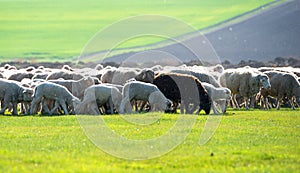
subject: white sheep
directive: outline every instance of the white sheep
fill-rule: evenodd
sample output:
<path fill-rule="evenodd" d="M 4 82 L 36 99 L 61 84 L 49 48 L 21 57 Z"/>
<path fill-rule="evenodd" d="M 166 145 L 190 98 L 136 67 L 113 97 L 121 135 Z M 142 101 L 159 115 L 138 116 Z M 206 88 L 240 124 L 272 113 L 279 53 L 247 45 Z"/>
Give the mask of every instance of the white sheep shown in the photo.
<path fill-rule="evenodd" d="M 277 100 L 277 109 L 280 109 L 280 103 L 283 98 L 285 98 L 289 99 L 290 103 L 291 103 L 292 109 L 295 109 L 294 102 L 294 97 L 296 100 L 296 102 L 299 102 L 300 94 L 300 84 L 298 80 L 297 81 L 297 76 L 292 73 L 288 73 L 276 71 L 266 71 L 265 74 L 269 76 L 271 85 L 272 87 L 268 89 L 262 89 L 261 94 L 263 96 L 264 100 L 264 107 L 268 109 L 268 103 L 267 99 L 268 95 L 275 97 Z"/>
<path fill-rule="evenodd" d="M 230 89 L 233 95 L 232 99 L 237 108 L 239 108 L 239 106 L 236 100 L 236 94 L 240 94 L 242 97 L 246 98 L 246 109 L 249 109 L 248 101 L 250 101 L 248 99 L 254 96 L 259 92 L 262 87 L 267 89 L 271 87 L 268 76 L 262 73 L 255 69 L 246 67 L 244 68 L 232 69 L 228 69 L 224 71 L 224 72 L 220 77 L 220 82 L 223 87 L 226 87 Z"/>
<path fill-rule="evenodd" d="M 101 114 L 101 112 L 100 107 L 104 106 L 104 107 L 108 105 L 110 109 L 110 114 L 114 113 L 114 109 L 118 110 L 120 106 L 122 98 L 122 94 L 121 93 L 116 87 L 112 85 L 101 84 L 99 85 L 94 85 L 87 88 L 84 93 L 84 98 L 77 111 L 80 114 Z M 105 109 L 102 113 L 102 115 L 105 111 Z"/>
<path fill-rule="evenodd" d="M 67 88 L 63 86 L 54 83 L 48 82 L 43 82 L 35 87 L 34 95 L 33 98 L 30 109 L 30 114 L 33 114 L 36 109 L 37 105 L 44 99 L 43 104 L 44 105 L 43 109 L 49 114 L 51 115 L 52 113 L 58 109 L 59 105 L 61 105 L 63 109 L 65 114 L 67 115 L 68 113 L 67 104 L 71 108 L 73 115 L 75 112 L 75 108 L 80 104 L 80 100 L 69 92 Z M 55 104 L 54 108 L 50 111 L 49 112 L 48 106 L 44 104 L 46 100 L 54 100 Z"/>
<path fill-rule="evenodd" d="M 2 109 L 0 110 L 0 114 L 4 114 L 5 110 L 9 108 L 11 103 L 13 106 L 13 113 L 14 115 L 18 115 L 17 104 L 20 102 L 29 102 L 33 99 L 31 99 L 32 89 L 21 86 L 20 83 L 17 82 L 4 79 L 0 79 L 0 97 L 1 103 L 3 100 Z M 25 109 L 26 113 L 28 112 Z"/>
<path fill-rule="evenodd" d="M 230 101 L 231 97 L 231 93 L 230 89 L 223 87 L 218 88 L 208 83 L 202 82 L 202 84 L 205 88 L 207 91 L 209 96 L 213 102 L 212 103 L 212 108 L 214 112 L 214 114 L 218 114 L 220 113 L 217 109 L 216 103 L 217 104 L 219 104 L 221 109 L 222 113 L 225 113 L 226 111 L 227 102 Z"/>
<path fill-rule="evenodd" d="M 63 86 L 67 88 L 73 95 L 81 100 L 83 99 L 84 94 L 84 90 L 90 86 L 94 85 L 94 79 L 90 77 L 85 77 L 79 80 L 49 80 L 49 82 L 55 83 Z"/>
<path fill-rule="evenodd" d="M 147 83 L 137 81 L 133 81 L 125 84 L 122 92 L 123 96 L 123 97 L 120 108 L 120 113 L 131 113 L 132 111 L 131 101 L 135 100 L 148 101 L 150 105 L 152 111 L 170 111 L 172 103 L 171 101 L 166 98 L 163 94 L 155 85 Z"/>
<path fill-rule="evenodd" d="M 142 69 L 134 68 L 121 67 L 117 68 L 112 68 L 104 71 L 104 72 L 101 77 L 102 84 L 103 83 L 110 83 L 124 85 L 129 79 L 134 78 L 139 81 L 148 82 L 148 83 L 152 83 L 154 78 L 154 71 L 150 69 Z"/>

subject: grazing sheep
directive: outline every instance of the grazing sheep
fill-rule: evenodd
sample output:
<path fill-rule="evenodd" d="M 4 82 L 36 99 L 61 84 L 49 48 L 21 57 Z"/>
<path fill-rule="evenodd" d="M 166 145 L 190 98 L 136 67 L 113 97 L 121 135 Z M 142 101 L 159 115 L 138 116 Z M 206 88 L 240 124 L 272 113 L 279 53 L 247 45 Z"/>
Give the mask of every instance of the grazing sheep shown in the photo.
<path fill-rule="evenodd" d="M 36 86 L 35 89 L 33 98 L 30 110 L 30 114 L 33 114 L 36 109 L 37 105 L 43 100 L 41 99 L 48 100 L 54 100 L 55 102 L 55 106 L 50 112 L 46 105 L 44 105 L 43 109 L 47 111 L 47 113 L 51 115 L 54 111 L 56 111 L 59 106 L 60 105 L 61 105 L 63 109 L 65 114 L 67 115 L 68 113 L 67 104 L 71 108 L 73 115 L 75 112 L 75 107 L 77 107 L 80 102 L 80 100 L 71 94 L 66 87 L 53 83 L 49 82 L 45 82 Z"/>
<path fill-rule="evenodd" d="M 102 84 L 98 85 L 94 85 L 87 88 L 84 93 L 84 98 L 77 111 L 80 114 L 102 114 L 108 111 L 101 111 L 100 108 L 102 106 L 107 107 L 105 106 L 109 106 L 110 111 L 109 113 L 113 114 L 115 108 L 117 112 L 120 106 L 122 98 L 122 94 L 121 93 L 117 88 L 112 85 L 109 85 Z"/>
<path fill-rule="evenodd" d="M 207 91 L 209 96 L 212 101 L 212 108 L 214 112 L 214 114 L 218 114 L 220 113 L 216 108 L 216 104 L 219 103 L 223 114 L 224 113 L 226 112 L 226 106 L 228 101 L 230 101 L 231 97 L 231 93 L 230 89 L 223 87 L 217 88 L 212 85 L 208 83 L 202 82 L 202 84 L 205 88 Z"/>
<path fill-rule="evenodd" d="M 262 87 L 267 89 L 271 87 L 268 76 L 258 71 L 251 68 L 239 68 L 237 69 L 229 69 L 225 70 L 223 74 L 220 77 L 220 82 L 223 87 L 226 87 L 230 89 L 233 95 L 232 99 L 237 108 L 239 108 L 239 106 L 236 100 L 236 94 L 240 94 L 242 97 L 246 98 L 246 109 L 250 109 L 248 103 L 250 98 L 258 93 Z"/>
<path fill-rule="evenodd" d="M 158 87 L 165 96 L 173 102 L 174 106 L 173 112 L 176 112 L 177 107 L 180 102 L 181 104 L 181 113 L 184 113 L 184 108 L 186 111 L 186 113 L 193 113 L 197 106 L 200 106 L 197 112 L 197 114 L 203 109 L 207 115 L 210 113 L 211 105 L 211 101 L 208 94 L 206 90 L 201 83 L 196 77 L 189 75 L 180 74 L 172 73 L 161 73 L 156 76 L 153 83 Z M 190 109 L 188 108 L 191 103 L 194 106 Z"/>
<path fill-rule="evenodd" d="M 102 83 L 110 83 L 122 85 L 126 83 L 126 81 L 132 78 L 134 78 L 139 81 L 150 83 L 152 83 L 154 78 L 154 74 L 153 70 L 149 69 L 145 69 L 141 70 L 136 68 L 129 68 L 121 67 L 119 68 L 112 68 L 107 70 L 102 74 L 101 79 Z"/>
<path fill-rule="evenodd" d="M 267 75 L 268 75 L 270 79 L 270 82 L 272 87 L 268 89 L 262 89 L 261 94 L 264 98 L 264 107 L 268 109 L 268 102 L 267 98 L 269 95 L 275 97 L 277 100 L 277 107 L 276 107 L 279 111 L 280 107 L 280 103 L 282 99 L 287 98 L 290 102 L 292 109 L 295 109 L 293 98 L 299 99 L 300 97 L 300 84 L 298 80 L 297 82 L 297 76 L 291 73 L 287 73 L 275 71 L 267 71 L 263 73 Z"/>
<path fill-rule="evenodd" d="M 77 81 L 75 80 L 49 80 L 49 82 L 55 83 L 63 86 L 67 88 L 73 95 L 81 100 L 83 99 L 85 89 L 95 84 L 93 79 L 90 77 L 86 77 Z"/>
<path fill-rule="evenodd" d="M 62 78 L 62 79 L 69 80 L 79 80 L 83 78 L 84 78 L 84 76 L 80 74 L 73 72 L 65 70 L 61 70 L 59 71 L 55 71 L 51 73 L 47 76 L 46 80 L 54 80 Z"/>
<path fill-rule="evenodd" d="M 46 80 L 47 76 L 48 78 L 49 73 L 45 72 L 41 72 L 43 73 L 35 73 L 32 78 L 33 80 L 36 79 L 41 79 Z"/>
<path fill-rule="evenodd" d="M 173 73 L 175 73 L 191 75 L 197 78 L 202 82 L 210 83 L 211 84 L 216 87 L 220 87 L 220 85 L 216 79 L 210 74 L 207 72 L 197 70 L 197 71 L 193 69 L 189 68 L 185 68 L 187 69 L 173 69 L 168 72 Z"/>
<path fill-rule="evenodd" d="M 134 100 L 148 101 L 150 105 L 152 111 L 164 111 L 168 112 L 172 104 L 172 102 L 166 98 L 162 92 L 155 85 L 148 83 L 137 81 L 133 81 L 125 84 L 122 92 L 123 96 L 123 97 L 120 108 L 120 113 L 131 113 L 132 111 L 132 107 L 130 103 Z"/>
<path fill-rule="evenodd" d="M 34 74 L 33 73 L 21 70 L 19 70 L 9 76 L 7 79 L 10 80 L 14 80 L 19 82 L 23 80 L 21 79 L 27 78 L 31 79 L 32 78 Z"/>
<path fill-rule="evenodd" d="M 30 102 L 31 100 L 32 89 L 23 87 L 18 83 L 17 82 L 3 79 L 0 79 L 0 97 L 1 103 L 3 100 L 2 109 L 0 110 L 0 114 L 4 114 L 5 110 L 9 108 L 11 103 L 13 106 L 13 113 L 14 115 L 18 115 L 17 104 L 20 102 Z"/>

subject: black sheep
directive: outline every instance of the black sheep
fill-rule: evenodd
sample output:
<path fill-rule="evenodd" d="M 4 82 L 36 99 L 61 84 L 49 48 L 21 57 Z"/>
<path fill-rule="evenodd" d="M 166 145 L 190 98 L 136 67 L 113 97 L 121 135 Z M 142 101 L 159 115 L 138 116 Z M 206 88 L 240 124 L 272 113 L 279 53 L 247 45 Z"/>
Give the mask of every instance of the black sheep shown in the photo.
<path fill-rule="evenodd" d="M 184 113 L 184 108 L 186 111 L 186 113 L 193 113 L 198 105 L 200 106 L 197 112 L 197 114 L 203 109 L 207 115 L 209 114 L 211 107 L 211 101 L 206 90 L 201 83 L 196 77 L 189 75 L 180 74 L 174 73 L 161 73 L 156 76 L 153 83 L 158 87 L 165 96 L 173 102 L 175 106 L 173 110 L 175 113 L 178 103 L 181 103 L 181 113 Z M 189 108 L 191 103 L 194 106 L 191 108 Z"/>

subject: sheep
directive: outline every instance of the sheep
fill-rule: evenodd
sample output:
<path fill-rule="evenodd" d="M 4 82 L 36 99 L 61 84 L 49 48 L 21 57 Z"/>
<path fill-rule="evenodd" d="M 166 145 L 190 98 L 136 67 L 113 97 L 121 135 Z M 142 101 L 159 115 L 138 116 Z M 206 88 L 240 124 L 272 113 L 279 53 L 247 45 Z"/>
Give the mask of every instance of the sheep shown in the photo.
<path fill-rule="evenodd" d="M 120 108 L 120 113 L 130 113 L 132 112 L 131 101 L 135 100 L 148 101 L 150 105 L 152 111 L 163 111 L 167 112 L 170 110 L 172 103 L 171 101 L 167 99 L 161 91 L 155 85 L 148 83 L 137 81 L 133 81 L 125 84 L 122 92 L 123 96 Z"/>
<path fill-rule="evenodd" d="M 212 101 L 212 108 L 214 112 L 214 114 L 219 114 L 218 109 L 217 111 L 216 106 L 215 104 L 219 102 L 221 107 L 222 113 L 225 113 L 226 111 L 226 106 L 228 101 L 230 101 L 231 97 L 231 93 L 230 89 L 224 87 L 218 88 L 217 88 L 210 84 L 205 82 L 202 82 L 202 84 L 205 88 L 207 91 L 209 96 Z"/>
<path fill-rule="evenodd" d="M 127 68 L 121 67 L 119 68 L 113 68 L 106 70 L 105 71 L 102 75 L 101 78 L 102 83 L 109 83 L 118 84 L 122 85 L 126 83 L 126 81 L 132 78 L 134 78 L 139 81 L 145 82 L 152 83 L 154 78 L 154 74 L 153 70 L 149 69 L 145 69 L 141 70 L 136 68 Z"/>
<path fill-rule="evenodd" d="M 23 87 L 17 82 L 4 79 L 0 79 L 0 100 L 3 101 L 2 108 L 0 111 L 0 114 L 4 114 L 5 110 L 9 108 L 10 106 L 10 102 L 13 106 L 13 112 L 11 112 L 15 115 L 18 115 L 17 104 L 20 102 L 30 102 L 31 100 L 32 89 Z"/>
<path fill-rule="evenodd" d="M 271 87 L 268 76 L 256 70 L 254 70 L 250 68 L 239 68 L 237 69 L 229 69 L 225 70 L 223 74 L 220 77 L 220 82 L 223 87 L 226 87 L 230 89 L 232 93 L 233 97 L 232 98 L 237 108 L 239 108 L 239 106 L 236 100 L 236 94 L 240 94 L 242 97 L 246 98 L 246 106 L 245 106 L 247 110 L 249 109 L 248 100 L 250 98 L 254 96 L 259 92 L 262 87 L 268 89 Z"/>
<path fill-rule="evenodd" d="M 70 80 L 79 80 L 83 78 L 84 78 L 84 76 L 78 73 L 73 72 L 65 70 L 58 70 L 60 71 L 55 71 L 51 73 L 47 76 L 46 80 L 53 80 L 63 78 L 61 79 Z"/>
<path fill-rule="evenodd" d="M 109 104 L 110 112 L 112 115 L 114 112 L 114 108 L 115 108 L 117 112 L 119 108 L 121 103 L 122 98 L 122 94 L 115 86 L 111 85 L 99 84 L 101 85 L 94 85 L 87 88 L 84 92 L 84 98 L 77 111 L 80 114 L 87 114 L 91 113 L 88 111 L 93 111 L 92 114 L 101 114 L 101 112 L 99 108 L 102 106 L 108 106 L 105 104 Z M 103 110 L 102 115 L 104 112 Z"/>
<path fill-rule="evenodd" d="M 200 81 L 195 77 L 191 75 L 180 74 L 172 73 L 159 73 L 154 79 L 153 85 L 154 83 L 167 98 L 173 101 L 174 107 L 173 112 L 175 112 L 177 107 L 178 103 L 181 103 L 181 113 L 184 113 L 184 108 L 186 111 L 186 113 L 193 113 L 197 105 L 199 107 L 197 114 L 199 114 L 200 110 L 204 110 L 206 114 L 210 114 L 211 105 L 211 101 L 208 94 L 206 89 L 205 89 Z M 193 104 L 193 106 L 189 111 L 189 104 Z"/>
<path fill-rule="evenodd" d="M 290 101 L 292 109 L 295 109 L 295 105 L 293 104 L 293 100 L 294 96 L 297 100 L 300 98 L 300 84 L 295 75 L 291 73 L 287 73 L 275 71 L 267 71 L 263 73 L 267 75 L 268 75 L 270 79 L 270 82 L 272 87 L 268 89 L 262 89 L 261 94 L 264 98 L 264 107 L 268 109 L 267 103 L 268 105 L 267 96 L 269 95 L 275 97 L 277 100 L 277 105 L 276 107 L 278 111 L 280 108 L 280 101 L 285 98 L 286 98 Z"/>
<path fill-rule="evenodd" d="M 66 115 L 70 113 L 68 113 L 67 105 L 70 106 L 73 114 L 75 113 L 75 108 L 80 104 L 80 100 L 69 92 L 67 88 L 63 86 L 54 83 L 48 82 L 43 82 L 36 86 L 34 92 L 32 103 L 30 109 L 30 114 L 33 114 L 35 109 L 36 109 L 38 103 L 39 103 L 43 100 L 41 99 L 48 100 L 54 100 L 55 102 L 55 107 L 50 111 L 49 111 L 47 106 L 43 107 L 47 112 L 50 115 L 61 105 Z"/>
<path fill-rule="evenodd" d="M 17 72 L 8 77 L 8 80 L 12 80 L 19 81 L 19 83 L 22 79 L 26 78 L 30 78 L 30 80 L 33 76 L 33 73 L 30 72 L 20 71 L 18 72 Z"/>
<path fill-rule="evenodd" d="M 95 84 L 93 79 L 90 77 L 86 77 L 77 81 L 75 80 L 48 80 L 48 82 L 50 82 L 58 84 L 66 87 L 73 95 L 81 100 L 83 99 L 84 94 L 84 90 L 90 86 L 94 85 Z"/>
<path fill-rule="evenodd" d="M 35 73 L 32 78 L 33 80 L 36 79 L 41 79 L 46 80 L 46 79 L 49 75 L 49 73 L 47 72 L 43 72 L 41 73 Z"/>
<path fill-rule="evenodd" d="M 208 72 L 200 71 L 195 69 L 189 68 L 174 68 L 176 69 L 171 69 L 166 72 L 175 73 L 186 74 L 191 75 L 197 78 L 202 82 L 210 83 L 211 84 L 215 86 L 216 87 L 220 87 L 220 85 L 216 79 L 210 74 Z"/>

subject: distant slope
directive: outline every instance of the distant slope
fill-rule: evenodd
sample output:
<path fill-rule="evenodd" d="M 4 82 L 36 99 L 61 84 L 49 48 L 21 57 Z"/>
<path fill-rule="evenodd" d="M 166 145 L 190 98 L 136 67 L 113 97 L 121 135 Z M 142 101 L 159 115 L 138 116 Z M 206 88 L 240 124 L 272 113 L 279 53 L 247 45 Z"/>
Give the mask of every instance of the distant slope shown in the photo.
<path fill-rule="evenodd" d="M 228 60 L 233 63 L 237 63 L 243 60 L 249 60 L 268 61 L 280 56 L 285 57 L 291 56 L 296 57 L 300 57 L 300 0 L 296 0 L 294 1 L 286 2 L 272 8 L 266 9 L 251 17 L 233 24 L 230 23 L 223 25 L 225 27 L 218 28 L 204 34 L 213 47 L 222 62 Z M 181 61 L 186 62 L 197 58 L 197 56 L 201 57 L 206 61 L 212 59 L 211 54 L 207 48 L 207 43 L 202 44 L 203 37 L 196 36 L 181 43 L 174 44 L 153 50 L 160 51 L 171 54 Z M 120 62 L 137 53 L 126 53 L 124 54 L 120 54 L 104 60 L 105 61 L 111 61 Z M 192 53 L 183 46 L 186 45 L 193 47 L 197 47 L 197 52 Z"/>

